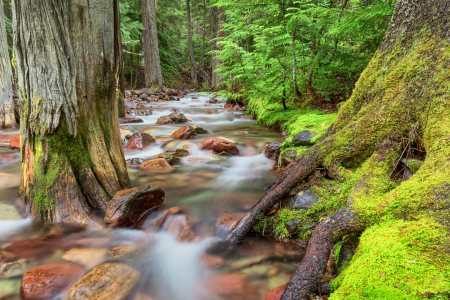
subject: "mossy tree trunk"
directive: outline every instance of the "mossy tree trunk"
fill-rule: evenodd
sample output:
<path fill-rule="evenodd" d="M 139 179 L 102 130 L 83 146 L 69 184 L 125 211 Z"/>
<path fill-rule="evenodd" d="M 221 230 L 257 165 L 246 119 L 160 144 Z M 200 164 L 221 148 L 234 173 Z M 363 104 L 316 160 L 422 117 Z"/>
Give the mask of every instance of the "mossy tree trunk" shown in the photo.
<path fill-rule="evenodd" d="M 16 122 L 14 114 L 13 90 L 12 83 L 12 68 L 8 48 L 8 41 L 4 15 L 3 5 L 4 4 L 0 3 L 0 129 L 5 128 L 16 128 Z"/>
<path fill-rule="evenodd" d="M 32 216 L 54 222 L 90 223 L 92 209 L 106 209 L 107 202 L 118 191 L 130 184 L 124 160 L 124 155 L 119 134 L 117 88 L 120 57 L 118 1 L 103 0 L 97 1 L 70 0 L 66 1 L 48 0 L 15 0 L 13 5 L 15 60 L 20 94 L 22 171 L 21 192 L 29 207 Z"/>
<path fill-rule="evenodd" d="M 145 77 L 145 85 L 148 87 L 157 87 L 161 89 L 163 88 L 163 84 L 160 60 L 158 41 L 157 31 L 156 12 L 156 4 L 155 0 L 142 0 L 142 14 L 144 29 L 143 33 L 144 47 L 144 55 Z"/>
<path fill-rule="evenodd" d="M 384 41 L 357 83 L 350 99 L 345 103 L 336 120 L 327 133 L 317 144 L 296 158 L 282 172 L 263 197 L 234 228 L 227 239 L 233 242 L 242 241 L 256 222 L 256 217 L 271 208 L 319 167 L 326 169 L 331 178 L 345 179 L 346 167 L 361 168 L 361 175 L 346 206 L 316 227 L 308 244 L 306 256 L 287 286 L 281 299 L 307 299 L 321 280 L 332 245 L 346 234 L 362 231 L 366 228 L 384 222 L 393 222 L 397 220 L 431 222 L 440 230 L 443 239 L 449 236 L 448 210 L 450 194 L 450 91 L 450 21 L 448 17 L 450 2 L 443 0 L 403 0 L 398 1 Z M 393 180 L 391 176 L 400 159 L 413 150 L 413 145 L 426 151 L 425 162 L 411 179 L 400 183 Z M 431 258 L 426 264 L 440 264 L 437 260 L 442 259 L 441 253 L 448 253 L 448 242 L 436 241 L 432 245 L 436 262 Z M 377 289 L 376 284 L 367 283 L 367 289 Z M 354 288 L 349 284 L 341 296 Z M 409 265 L 397 271 L 402 272 L 408 269 Z M 404 259 L 398 264 L 407 264 Z"/>

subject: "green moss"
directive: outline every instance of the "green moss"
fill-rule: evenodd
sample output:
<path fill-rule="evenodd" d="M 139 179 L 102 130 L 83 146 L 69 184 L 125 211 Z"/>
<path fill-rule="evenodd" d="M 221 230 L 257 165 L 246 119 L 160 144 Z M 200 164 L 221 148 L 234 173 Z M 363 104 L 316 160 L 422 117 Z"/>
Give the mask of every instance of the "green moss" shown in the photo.
<path fill-rule="evenodd" d="M 418 221 L 393 220 L 370 227 L 361 236 L 358 251 L 352 260 L 349 266 L 334 283 L 337 288 L 336 292 L 331 295 L 330 300 L 343 299 L 421 299 L 424 294 L 450 291 L 450 254 L 441 248 L 449 242 L 444 226 L 425 216 Z M 444 297 L 440 299 L 448 299 Z"/>
<path fill-rule="evenodd" d="M 265 233 L 270 233 L 274 234 L 277 238 L 281 240 L 285 238 L 289 237 L 289 233 L 286 228 L 285 224 L 288 222 L 304 218 L 304 210 L 291 210 L 287 208 L 282 208 L 273 215 L 269 216 L 265 216 L 261 215 L 257 218 L 258 222 L 253 229 L 257 232 Z"/>

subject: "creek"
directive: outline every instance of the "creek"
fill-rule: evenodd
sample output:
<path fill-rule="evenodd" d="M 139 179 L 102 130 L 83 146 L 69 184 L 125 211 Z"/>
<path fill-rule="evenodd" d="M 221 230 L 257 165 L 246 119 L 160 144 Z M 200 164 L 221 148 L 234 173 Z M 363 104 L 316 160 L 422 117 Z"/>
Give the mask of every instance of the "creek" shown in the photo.
<path fill-rule="evenodd" d="M 164 205 L 149 217 L 147 223 L 159 217 L 167 208 L 179 207 L 179 211 L 197 220 L 196 239 L 187 243 L 176 238 L 178 233 L 163 227 L 159 232 L 133 229 L 87 228 L 70 225 L 49 224 L 21 217 L 18 211 L 24 211 L 18 191 L 21 170 L 20 153 L 12 151 L 4 144 L 0 146 L 0 247 L 4 248 L 14 242 L 38 238 L 51 234 L 59 234 L 58 242 L 48 247 L 13 253 L 15 257 L 12 261 L 23 260 L 15 269 L 0 273 L 0 295 L 10 295 L 10 299 L 18 299 L 22 275 L 27 270 L 39 265 L 64 261 L 75 262 L 83 266 L 85 273 L 99 264 L 109 261 L 124 263 L 139 271 L 139 277 L 127 299 L 181 300 L 234 299 L 263 299 L 268 291 L 287 282 L 302 259 L 303 253 L 301 248 L 262 237 L 249 237 L 241 245 L 230 245 L 219 238 L 214 227 L 221 214 L 244 213 L 261 198 L 267 186 L 278 176 L 272 168 L 274 162 L 257 153 L 265 142 L 283 141 L 281 134 L 264 127 L 243 112 L 224 109 L 224 103 L 209 104 L 210 95 L 193 93 L 185 96 L 178 101 L 152 102 L 139 109 L 151 110 L 151 115 L 141 116 L 143 123 L 120 125 L 134 132 L 150 129 L 157 142 L 142 151 L 125 151 L 125 159 L 138 158 L 147 159 L 169 148 L 182 148 L 189 151 L 190 155 L 182 158 L 182 163 L 165 172 L 149 172 L 134 166 L 128 169 L 133 186 L 158 185 L 166 192 Z M 172 132 L 187 124 L 156 125 L 157 118 L 170 114 L 173 107 L 178 109 L 195 123 L 209 132 L 188 140 L 172 140 Z M 234 141 L 240 150 L 240 156 L 221 157 L 199 149 L 201 144 L 208 137 L 223 137 Z M 15 135 L 19 130 L 0 130 L 0 134 Z M 4 266 L 2 259 L 7 254 L 3 249 L 0 253 L 0 269 Z M 66 290 L 55 299 L 65 297 Z M 117 255 L 122 250 L 125 254 Z"/>

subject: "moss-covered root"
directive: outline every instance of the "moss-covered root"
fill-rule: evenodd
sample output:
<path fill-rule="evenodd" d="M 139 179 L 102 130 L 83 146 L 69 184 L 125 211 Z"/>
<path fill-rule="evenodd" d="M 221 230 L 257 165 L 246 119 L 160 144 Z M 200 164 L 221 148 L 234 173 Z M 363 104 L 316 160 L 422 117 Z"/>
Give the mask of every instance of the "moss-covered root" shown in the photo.
<path fill-rule="evenodd" d="M 389 173 L 395 163 L 395 159 L 398 155 L 400 149 L 398 141 L 390 139 L 376 146 L 376 151 L 366 163 L 362 167 L 362 172 L 352 195 L 348 200 L 347 207 L 343 208 L 316 227 L 307 246 L 306 254 L 302 262 L 290 280 L 281 299 L 284 300 L 303 299 L 307 299 L 318 285 L 325 270 L 332 247 L 344 236 L 349 234 L 361 232 L 365 226 L 356 216 L 351 206 L 354 197 L 361 195 L 372 194 L 389 186 Z"/>

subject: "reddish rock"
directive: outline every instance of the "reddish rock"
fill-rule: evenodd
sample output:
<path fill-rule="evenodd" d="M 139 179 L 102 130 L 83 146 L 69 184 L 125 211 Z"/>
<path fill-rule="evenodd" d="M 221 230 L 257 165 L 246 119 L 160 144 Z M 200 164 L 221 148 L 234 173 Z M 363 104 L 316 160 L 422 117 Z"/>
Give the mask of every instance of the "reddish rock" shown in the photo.
<path fill-rule="evenodd" d="M 266 300 L 279 300 L 281 297 L 287 284 L 284 284 L 284 285 L 277 287 L 271 290 L 266 294 L 265 299 Z"/>
<path fill-rule="evenodd" d="M 173 169 L 167 161 L 163 158 L 158 158 L 156 159 L 150 160 L 140 165 L 140 168 L 147 171 L 168 171 Z"/>
<path fill-rule="evenodd" d="M 141 123 L 145 122 L 140 118 L 136 117 L 125 117 L 123 118 L 119 118 L 119 124 L 123 124 L 136 123 Z"/>
<path fill-rule="evenodd" d="M 208 138 L 202 143 L 201 148 L 203 150 L 207 149 L 208 150 L 212 150 L 218 153 L 226 152 L 232 155 L 239 155 L 239 148 L 232 142 L 228 140 L 221 138 Z"/>
<path fill-rule="evenodd" d="M 155 140 L 150 134 L 141 132 L 137 132 L 132 135 L 125 149 L 129 151 L 142 150 L 146 147 L 150 145 L 151 143 L 155 143 Z"/>
<path fill-rule="evenodd" d="M 198 135 L 197 134 L 196 128 L 195 128 L 192 126 L 184 126 L 172 133 L 172 138 L 177 139 L 189 139 L 193 138 Z"/>
<path fill-rule="evenodd" d="M 180 112 L 174 112 L 167 116 L 163 116 L 159 118 L 158 119 L 156 123 L 161 125 L 165 124 L 180 123 L 184 123 L 192 120 L 188 118 L 183 114 Z"/>
<path fill-rule="evenodd" d="M 20 134 L 18 134 L 14 136 L 10 142 L 9 147 L 12 150 L 20 150 Z"/>
<path fill-rule="evenodd" d="M 193 241 L 196 237 L 194 230 L 194 226 L 199 220 L 198 218 L 184 215 L 179 215 L 173 220 L 168 229 L 168 232 L 175 236 L 179 241 L 184 242 L 188 242 Z"/>
<path fill-rule="evenodd" d="M 225 259 L 222 257 L 205 253 L 201 257 L 201 261 L 203 265 L 209 268 L 212 268 L 221 266 L 225 264 Z"/>
<path fill-rule="evenodd" d="M 179 109 L 174 107 L 175 108 L 170 109 L 171 112 L 180 112 L 180 110 Z"/>
<path fill-rule="evenodd" d="M 172 216 L 179 214 L 186 213 L 186 209 L 181 207 L 173 207 L 164 211 L 157 217 L 145 223 L 144 228 L 149 228 L 158 230 L 162 228 L 167 223 L 172 222 L 168 220 L 170 220 Z"/>
<path fill-rule="evenodd" d="M 13 136 L 7 135 L 1 135 L 0 133 L 0 143 L 10 143 L 13 138 Z"/>
<path fill-rule="evenodd" d="M 164 202 L 165 192 L 160 187 L 151 185 L 144 187 L 138 187 L 117 192 L 109 204 L 107 208 L 106 214 L 103 222 L 110 227 L 135 227 L 148 213 L 157 208 Z"/>
<path fill-rule="evenodd" d="M 282 142 L 276 142 L 274 143 L 266 143 L 263 148 L 264 149 L 260 149 L 263 150 L 265 157 L 270 158 L 268 159 L 274 158 L 277 154 L 278 153 L 279 155 L 280 144 L 281 146 Z"/>
<path fill-rule="evenodd" d="M 241 300 L 256 300 L 257 298 L 255 289 L 250 285 L 248 278 L 246 275 L 239 274 L 235 273 L 229 274 L 222 274 L 218 275 L 205 279 L 204 284 L 205 288 L 212 292 L 220 298 L 226 299 Z"/>
<path fill-rule="evenodd" d="M 182 94 L 178 94 L 177 97 L 182 98 L 183 98 L 183 95 Z"/>
<path fill-rule="evenodd" d="M 233 109 L 235 106 L 232 104 L 226 104 L 224 107 L 224 108 L 229 109 Z"/>
<path fill-rule="evenodd" d="M 59 262 L 39 266 L 27 271 L 23 276 L 20 290 L 21 298 L 24 299 L 52 299 L 65 290 L 71 287 L 78 279 L 82 277 L 84 272 L 82 267 L 78 265 L 65 262 Z"/>
<path fill-rule="evenodd" d="M 217 236 L 222 237 L 226 237 L 235 224 L 242 219 L 245 215 L 245 213 L 234 213 L 230 214 L 222 214 L 218 219 L 215 225 L 215 232 Z"/>
<path fill-rule="evenodd" d="M 12 253 L 18 257 L 24 258 L 28 258 L 39 257 L 47 255 L 53 252 L 59 245 L 64 235 L 60 233 L 55 234 L 49 234 L 38 238 L 30 239 L 22 241 L 15 242 L 4 248 L 3 250 Z"/>

